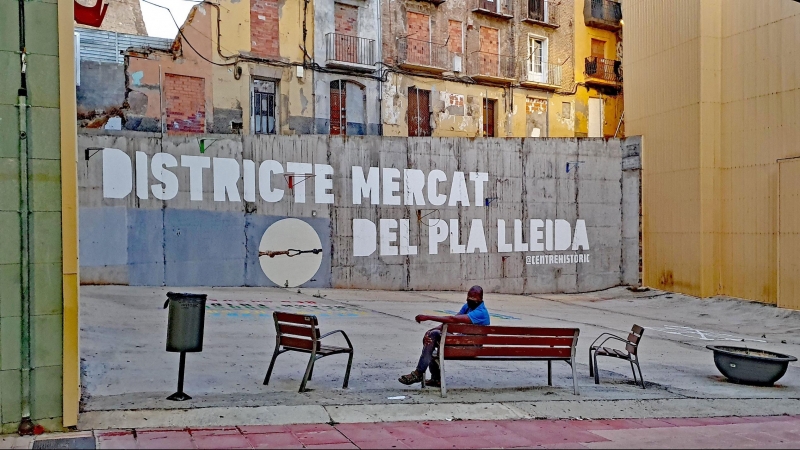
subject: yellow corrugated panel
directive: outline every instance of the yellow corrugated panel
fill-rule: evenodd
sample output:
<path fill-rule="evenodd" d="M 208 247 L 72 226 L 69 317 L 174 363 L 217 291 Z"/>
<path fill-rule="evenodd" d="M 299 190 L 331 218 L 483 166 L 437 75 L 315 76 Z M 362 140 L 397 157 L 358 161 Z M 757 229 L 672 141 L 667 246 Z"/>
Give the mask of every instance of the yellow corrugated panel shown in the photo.
<path fill-rule="evenodd" d="M 778 251 L 778 306 L 793 309 L 800 309 L 800 158 L 780 161 L 779 178 L 779 228 Z"/>

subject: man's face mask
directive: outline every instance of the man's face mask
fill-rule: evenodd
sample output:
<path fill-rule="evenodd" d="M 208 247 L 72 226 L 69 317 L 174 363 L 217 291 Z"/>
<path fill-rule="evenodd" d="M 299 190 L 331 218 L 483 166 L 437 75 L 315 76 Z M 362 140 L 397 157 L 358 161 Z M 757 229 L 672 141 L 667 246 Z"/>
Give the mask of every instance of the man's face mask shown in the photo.
<path fill-rule="evenodd" d="M 479 301 L 471 299 L 467 299 L 467 303 L 468 307 L 470 310 L 474 310 L 480 303 Z"/>

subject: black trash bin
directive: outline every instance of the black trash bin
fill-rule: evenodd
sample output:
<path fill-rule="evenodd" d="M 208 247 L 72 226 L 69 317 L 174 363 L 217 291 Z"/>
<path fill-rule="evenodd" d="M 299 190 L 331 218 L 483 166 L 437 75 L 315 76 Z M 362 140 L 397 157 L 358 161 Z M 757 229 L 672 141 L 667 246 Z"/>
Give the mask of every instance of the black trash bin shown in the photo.
<path fill-rule="evenodd" d="M 178 293 L 168 292 L 164 308 L 169 308 L 166 350 L 170 352 L 180 352 L 178 391 L 167 398 L 178 401 L 187 400 L 191 398 L 183 392 L 183 386 L 185 362 L 185 353 L 190 352 L 201 352 L 203 343 L 206 294 Z"/>

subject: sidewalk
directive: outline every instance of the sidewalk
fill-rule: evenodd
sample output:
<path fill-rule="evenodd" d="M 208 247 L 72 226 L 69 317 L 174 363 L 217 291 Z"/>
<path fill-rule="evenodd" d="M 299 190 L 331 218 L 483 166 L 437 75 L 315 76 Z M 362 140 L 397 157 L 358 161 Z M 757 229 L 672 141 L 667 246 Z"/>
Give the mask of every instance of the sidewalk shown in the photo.
<path fill-rule="evenodd" d="M 80 434 L 86 437 L 94 436 L 98 449 L 215 448 L 305 448 L 310 449 L 405 448 L 800 448 L 800 416 L 773 416 L 769 417 L 682 418 L 674 419 L 558 420 L 441 421 L 421 422 L 359 423 L 329 425 L 325 424 L 172 429 L 148 429 L 101 431 Z M 0 440 L 0 447 L 31 448 L 32 438 L 7 438 Z M 51 446 L 42 448 L 76 448 Z"/>
<path fill-rule="evenodd" d="M 566 363 L 553 363 L 553 387 L 547 385 L 547 364 L 530 362 L 447 363 L 448 398 L 442 398 L 437 390 L 399 384 L 396 377 L 409 372 L 418 359 L 423 332 L 435 324 L 414 322 L 415 314 L 452 314 L 464 304 L 464 292 L 405 292 L 354 290 L 293 290 L 273 288 L 158 288 L 115 286 L 83 286 L 81 296 L 82 407 L 79 430 L 206 427 L 445 420 L 608 419 L 686 417 L 800 415 L 800 363 L 794 363 L 774 388 L 730 384 L 717 370 L 706 344 L 737 345 L 800 356 L 800 313 L 733 299 L 700 299 L 659 291 L 633 293 L 623 288 L 585 294 L 532 296 L 485 294 L 493 325 L 580 327 L 577 361 L 580 396 L 572 395 L 572 371 Z M 317 363 L 308 392 L 297 393 L 308 356 L 288 353 L 279 357 L 268 387 L 262 383 L 274 346 L 273 310 L 313 314 L 319 317 L 321 331 L 346 330 L 356 350 L 348 389 L 341 388 L 345 357 L 327 357 Z M 203 352 L 187 355 L 185 390 L 193 399 L 180 403 L 165 400 L 175 390 L 179 355 L 165 351 L 167 313 L 162 307 L 168 290 L 208 293 Z M 588 376 L 588 345 L 604 331 L 625 336 L 635 323 L 646 328 L 639 352 L 647 390 L 635 385 L 627 362 L 600 360 L 600 385 Z"/>

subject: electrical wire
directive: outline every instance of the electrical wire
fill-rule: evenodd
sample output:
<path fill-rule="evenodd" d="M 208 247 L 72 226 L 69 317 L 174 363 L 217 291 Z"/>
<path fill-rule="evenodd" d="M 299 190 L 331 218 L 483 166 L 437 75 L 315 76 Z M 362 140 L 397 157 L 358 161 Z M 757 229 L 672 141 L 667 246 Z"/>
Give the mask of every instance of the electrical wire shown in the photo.
<path fill-rule="evenodd" d="M 143 2 L 166 10 L 169 14 L 173 22 L 176 26 L 181 37 L 192 50 L 202 59 L 209 63 L 214 65 L 223 67 L 234 66 L 238 64 L 238 61 L 230 63 L 218 63 L 211 60 L 207 58 L 198 52 L 184 34 L 182 28 L 179 26 L 170 9 L 166 7 L 147 0 L 140 0 Z"/>

